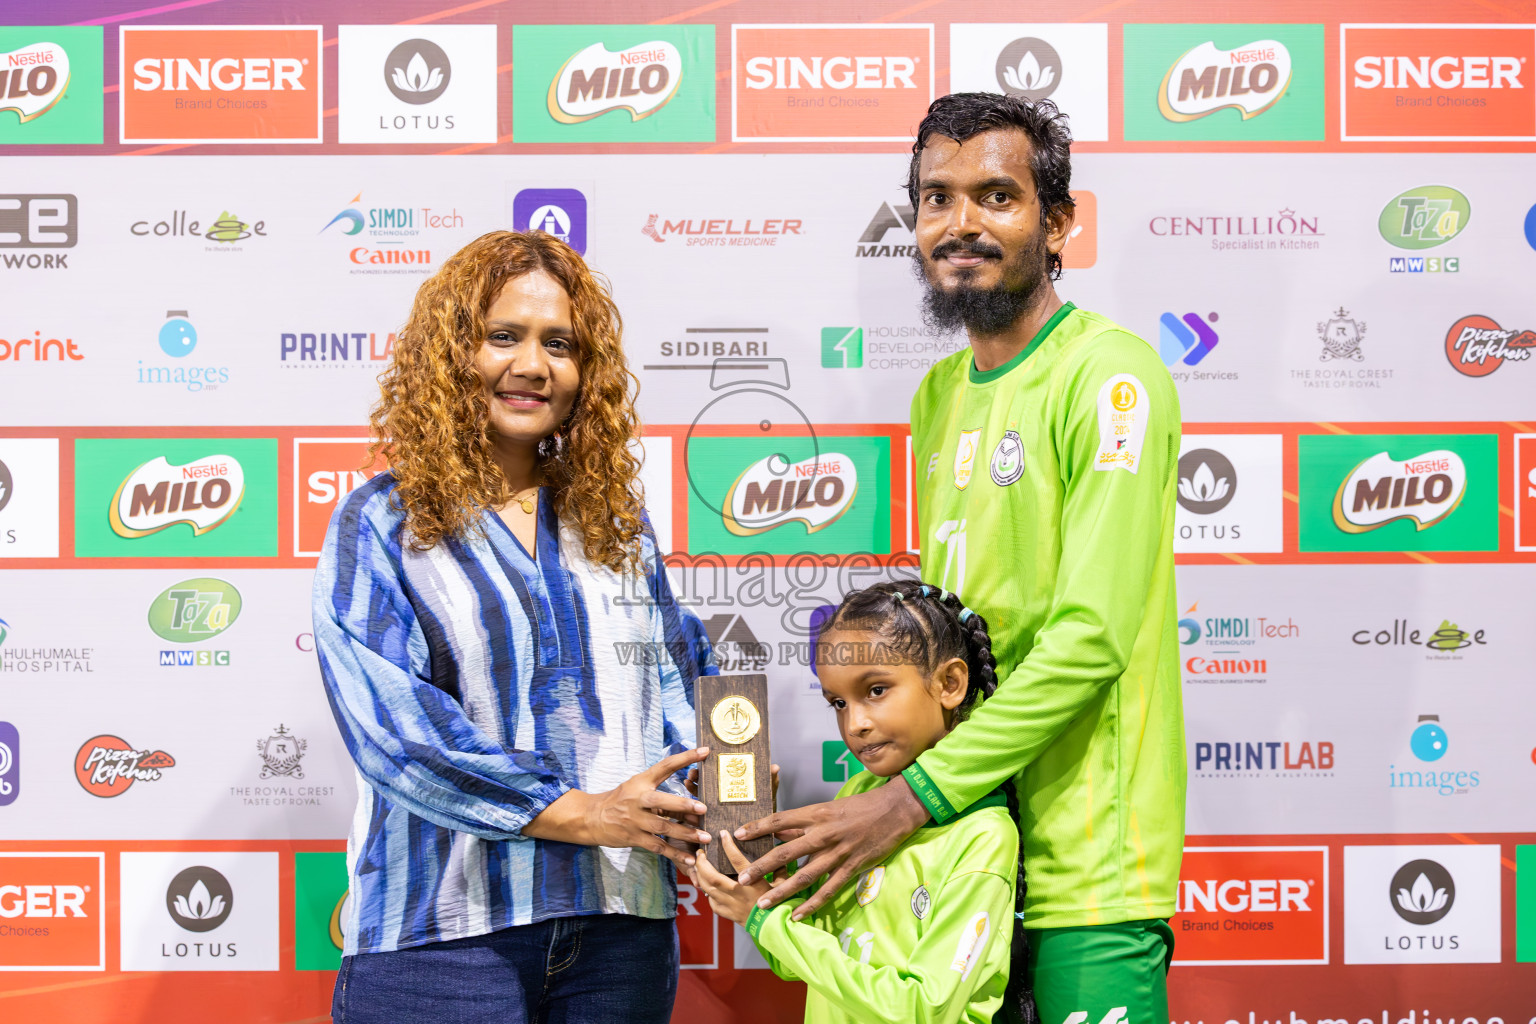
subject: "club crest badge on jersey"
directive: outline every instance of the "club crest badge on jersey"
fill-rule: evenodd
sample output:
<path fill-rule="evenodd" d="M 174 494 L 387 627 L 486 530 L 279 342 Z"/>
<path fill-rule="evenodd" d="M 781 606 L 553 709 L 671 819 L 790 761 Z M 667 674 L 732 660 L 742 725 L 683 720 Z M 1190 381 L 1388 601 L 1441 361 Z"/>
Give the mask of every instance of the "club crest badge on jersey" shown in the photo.
<path fill-rule="evenodd" d="M 1024 451 L 1021 438 L 1017 431 L 1007 430 L 999 441 L 993 451 L 990 462 L 990 474 L 994 482 L 999 486 L 1008 486 L 1016 482 L 1022 477 L 1024 469 Z"/>
<path fill-rule="evenodd" d="M 1132 374 L 1117 374 L 1103 384 L 1097 395 L 1097 410 L 1099 430 L 1099 444 L 1093 468 L 1096 472 L 1123 468 L 1134 474 L 1138 470 L 1150 409 L 1151 401 L 1142 382 Z"/>
<path fill-rule="evenodd" d="M 954 466 L 954 482 L 957 489 L 964 490 L 969 484 L 978 452 L 982 430 L 979 428 L 974 430 L 966 430 L 961 432 L 956 450 Z"/>
<path fill-rule="evenodd" d="M 856 890 L 856 901 L 858 906 L 866 906 L 878 896 L 884 879 L 885 869 L 882 864 L 871 869 L 860 878 Z"/>

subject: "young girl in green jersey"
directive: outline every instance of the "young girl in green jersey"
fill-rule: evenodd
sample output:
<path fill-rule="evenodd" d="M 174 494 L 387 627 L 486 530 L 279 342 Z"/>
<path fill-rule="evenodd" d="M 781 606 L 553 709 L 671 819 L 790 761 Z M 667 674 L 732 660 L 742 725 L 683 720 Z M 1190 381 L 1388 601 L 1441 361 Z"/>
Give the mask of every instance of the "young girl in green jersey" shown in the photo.
<path fill-rule="evenodd" d="M 883 1021 L 905 1024 L 989 1024 L 996 1018 L 1039 1024 L 1024 980 L 1025 942 L 1014 911 L 1022 907 L 1023 879 L 1018 860 L 1019 833 L 1011 781 L 944 825 L 928 824 L 819 911 L 797 922 L 790 917 L 800 898 L 766 911 L 756 905 L 770 884 L 744 885 L 717 872 L 704 856 L 696 859 L 695 879 L 717 914 L 744 925 L 777 975 L 807 983 L 806 1024 Z M 932 746 L 997 687 L 987 623 L 952 593 L 913 581 L 898 581 L 849 593 L 822 630 L 816 646 L 818 677 L 845 744 L 867 770 L 854 775 L 837 794 L 840 799 L 887 783 Z M 749 864 L 727 831 L 718 836 L 737 870 Z"/>

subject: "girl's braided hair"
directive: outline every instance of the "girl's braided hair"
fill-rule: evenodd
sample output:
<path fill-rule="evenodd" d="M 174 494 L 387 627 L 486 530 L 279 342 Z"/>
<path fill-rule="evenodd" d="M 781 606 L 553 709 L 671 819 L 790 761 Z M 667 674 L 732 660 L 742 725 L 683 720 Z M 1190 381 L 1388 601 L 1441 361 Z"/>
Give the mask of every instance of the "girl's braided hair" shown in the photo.
<path fill-rule="evenodd" d="M 908 659 L 927 675 L 952 658 L 962 658 L 968 669 L 968 689 L 953 715 L 956 722 L 964 720 L 979 701 L 990 697 L 997 688 L 996 664 L 986 618 L 967 607 L 956 593 L 913 580 L 896 580 L 848 593 L 821 631 L 822 638 L 836 630 L 859 630 L 877 635 L 889 651 Z M 1028 945 L 1022 922 L 1026 888 L 1022 850 L 1018 862 L 1010 969 L 1002 1018 L 1013 1024 L 1039 1024 L 1039 1016 L 1026 974 Z M 1019 822 L 1019 805 L 1014 783 L 1011 778 L 1002 785 L 1012 818 Z"/>

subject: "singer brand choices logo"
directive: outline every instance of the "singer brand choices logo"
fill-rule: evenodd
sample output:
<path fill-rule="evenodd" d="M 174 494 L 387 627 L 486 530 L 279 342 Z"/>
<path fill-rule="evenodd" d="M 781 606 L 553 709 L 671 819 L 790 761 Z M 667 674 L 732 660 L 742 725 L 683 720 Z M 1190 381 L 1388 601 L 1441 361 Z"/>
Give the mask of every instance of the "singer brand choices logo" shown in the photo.
<path fill-rule="evenodd" d="M 714 140 L 714 27 L 709 25 L 538 25 L 513 28 L 514 134 L 518 142 L 674 142 Z"/>
<path fill-rule="evenodd" d="M 318 556 L 332 516 L 337 506 L 350 492 L 366 483 L 386 467 L 381 457 L 365 470 L 370 442 L 365 438 L 301 438 L 294 441 L 295 556 Z"/>
<path fill-rule="evenodd" d="M 163 771 L 176 765 L 174 758 L 165 751 L 149 748 L 137 749 L 117 735 L 104 734 L 87 739 L 78 750 L 74 766 L 77 779 L 82 787 L 94 796 L 108 798 L 120 796 L 136 782 L 158 782 L 164 778 Z"/>
<path fill-rule="evenodd" d="M 260 439 L 113 439 L 76 440 L 76 553 L 83 557 L 276 556 L 276 441 Z"/>
<path fill-rule="evenodd" d="M 1342 95 L 1341 138 L 1346 141 L 1389 140 L 1528 140 L 1536 137 L 1536 25 L 1386 25 L 1344 24 L 1340 28 Z"/>
<path fill-rule="evenodd" d="M 1324 139 L 1324 26 L 1293 24 L 1216 25 L 1131 25 L 1124 26 L 1125 136 L 1131 140 L 1320 140 Z"/>
<path fill-rule="evenodd" d="M 0 939 L 4 944 L 3 970 L 100 971 L 105 969 L 103 896 L 105 854 L 98 852 L 60 853 L 0 852 Z"/>
<path fill-rule="evenodd" d="M 102 143 L 103 139 L 103 30 L 99 27 L 9 27 L 0 27 L 0 144 Z"/>
<path fill-rule="evenodd" d="M 1302 435 L 1297 443 L 1300 457 L 1300 551 L 1490 551 L 1498 549 L 1498 443 L 1495 435 L 1401 435 Z"/>
<path fill-rule="evenodd" d="M 321 143 L 322 81 L 322 30 L 318 27 L 180 27 L 123 25 L 120 29 L 120 140 L 126 143 Z"/>
<path fill-rule="evenodd" d="M 1186 848 L 1181 868 L 1174 926 L 1182 964 L 1327 964 L 1329 956 L 1328 848 L 1324 847 Z"/>

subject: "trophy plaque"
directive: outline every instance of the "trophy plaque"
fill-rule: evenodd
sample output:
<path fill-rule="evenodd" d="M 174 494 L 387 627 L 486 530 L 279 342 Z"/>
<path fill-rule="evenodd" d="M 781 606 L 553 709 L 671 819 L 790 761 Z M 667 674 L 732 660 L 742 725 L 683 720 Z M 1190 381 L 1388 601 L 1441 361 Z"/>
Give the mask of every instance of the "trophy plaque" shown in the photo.
<path fill-rule="evenodd" d="M 710 754 L 700 767 L 698 799 L 708 807 L 701 826 L 712 835 L 712 841 L 704 848 L 714 868 L 733 878 L 738 872 L 730 862 L 719 836 L 721 829 L 733 833 L 737 827 L 770 814 L 773 809 L 770 764 L 766 675 L 743 675 L 711 675 L 698 677 L 695 688 L 695 707 L 698 724 L 698 746 L 709 746 Z M 771 835 L 759 839 L 735 842 L 752 861 L 768 853 L 774 844 Z"/>

